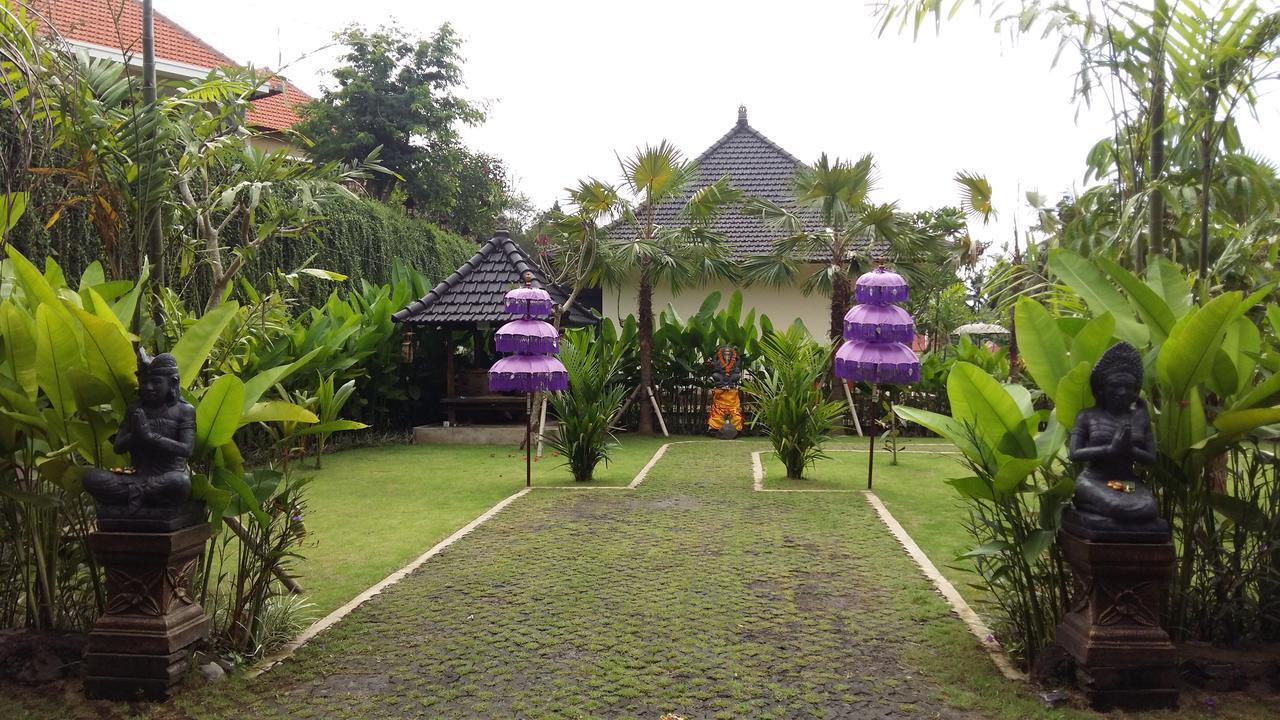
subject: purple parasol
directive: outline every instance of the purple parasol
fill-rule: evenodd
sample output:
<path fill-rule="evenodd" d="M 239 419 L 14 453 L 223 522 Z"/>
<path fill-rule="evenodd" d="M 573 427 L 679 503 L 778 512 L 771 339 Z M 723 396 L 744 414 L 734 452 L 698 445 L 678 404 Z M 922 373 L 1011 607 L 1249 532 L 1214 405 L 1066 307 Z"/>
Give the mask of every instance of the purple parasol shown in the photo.
<path fill-rule="evenodd" d="M 909 344 L 914 338 L 914 322 L 910 314 L 903 309 L 892 305 L 871 305 L 866 304 L 853 306 L 844 317 L 844 338 L 869 342 L 889 341 Z"/>
<path fill-rule="evenodd" d="M 885 305 L 905 301 L 908 297 L 908 285 L 901 275 L 886 269 L 881 265 L 874 270 L 860 276 L 855 283 L 855 298 L 860 303 L 868 303 L 878 305 Z"/>
<path fill-rule="evenodd" d="M 498 352 L 528 354 L 557 354 L 559 349 L 559 337 L 553 326 L 544 321 L 533 319 L 521 319 L 506 323 L 495 333 L 495 347 Z"/>
<path fill-rule="evenodd" d="M 528 283 L 525 287 L 517 288 L 507 292 L 504 298 L 504 311 L 509 314 L 530 317 L 546 317 L 552 315 L 553 305 L 552 298 L 546 290 L 533 287 Z"/>
<path fill-rule="evenodd" d="M 915 353 L 906 346 L 897 342 L 876 343 L 851 340 L 844 343 L 836 353 L 835 368 L 838 377 L 875 384 L 901 384 L 919 382 L 920 365 Z"/>
<path fill-rule="evenodd" d="M 489 387 L 492 392 L 521 392 L 558 391 L 566 390 L 568 386 L 568 376 L 564 366 L 557 358 L 546 355 L 517 354 L 500 359 L 489 369 Z"/>
<path fill-rule="evenodd" d="M 555 356 L 559 349 L 559 333 L 551 324 L 533 317 L 550 315 L 553 308 L 552 298 L 544 289 L 532 287 L 533 273 L 525 272 L 523 278 L 525 285 L 507 292 L 504 298 L 505 312 L 523 316 L 507 323 L 498 330 L 495 337 L 495 348 L 500 352 L 516 353 L 498 360 L 488 371 L 490 392 L 531 392 L 556 391 L 568 390 L 568 376 L 566 368 Z M 531 485 L 532 398 L 527 399 L 526 432 L 524 447 L 526 455 L 526 486 Z"/>
<path fill-rule="evenodd" d="M 846 340 L 837 351 L 834 360 L 835 376 L 847 380 L 866 382 L 873 385 L 915 383 L 920 379 L 920 361 L 908 345 L 915 337 L 914 321 L 908 312 L 894 305 L 908 298 L 908 286 L 903 277 L 881 266 L 860 276 L 855 283 L 855 297 L 860 304 L 850 309 L 844 317 L 843 335 Z M 868 460 L 868 489 L 871 489 L 875 446 L 875 433 L 870 433 Z M 873 401 L 877 393 L 873 387 Z"/>

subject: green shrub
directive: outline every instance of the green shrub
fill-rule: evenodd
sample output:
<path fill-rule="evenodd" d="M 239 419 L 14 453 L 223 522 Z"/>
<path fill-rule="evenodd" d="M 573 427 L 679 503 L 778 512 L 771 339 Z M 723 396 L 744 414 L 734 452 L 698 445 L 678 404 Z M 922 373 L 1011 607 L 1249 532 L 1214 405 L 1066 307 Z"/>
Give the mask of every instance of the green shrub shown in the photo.
<path fill-rule="evenodd" d="M 590 482 L 597 464 L 609 462 L 612 447 L 617 444 L 611 432 L 613 423 L 622 403 L 627 387 L 617 382 L 617 373 L 621 360 L 621 345 L 611 345 L 597 341 L 589 329 L 568 332 L 560 356 L 569 374 L 569 390 L 552 396 L 551 403 L 560 422 L 555 434 L 547 438 L 548 446 L 565 457 L 575 482 Z"/>
<path fill-rule="evenodd" d="M 768 434 L 776 455 L 784 464 L 788 479 L 800 479 L 805 468 L 826 456 L 821 447 L 828 440 L 844 409 L 842 402 L 826 400 L 822 387 L 823 378 L 830 372 L 832 349 L 828 346 L 819 345 L 799 325 L 794 325 L 784 333 L 767 335 L 761 342 L 765 368 L 755 373 L 745 385 L 746 392 L 757 400 L 757 412 L 752 425 L 763 425 Z"/>

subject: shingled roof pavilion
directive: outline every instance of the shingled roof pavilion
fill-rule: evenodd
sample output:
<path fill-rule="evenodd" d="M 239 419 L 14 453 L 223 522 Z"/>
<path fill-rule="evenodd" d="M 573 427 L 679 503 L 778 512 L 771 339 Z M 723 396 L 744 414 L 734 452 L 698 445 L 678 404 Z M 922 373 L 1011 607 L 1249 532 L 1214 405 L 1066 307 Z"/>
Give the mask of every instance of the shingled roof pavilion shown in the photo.
<path fill-rule="evenodd" d="M 792 186 L 796 173 L 806 167 L 805 163 L 749 124 L 745 106 L 739 106 L 735 125 L 696 158 L 697 171 L 682 195 L 657 206 L 654 211 L 656 224 L 670 226 L 684 222 L 678 215 L 693 193 L 725 176 L 747 196 L 768 200 L 796 211 Z M 785 327 L 800 319 L 811 333 L 824 333 L 829 323 L 829 307 L 820 299 L 806 296 L 798 279 L 794 287 L 777 287 L 758 284 L 743 288 L 721 279 L 709 279 L 700 285 L 675 293 L 663 286 L 654 287 L 653 304 L 658 309 L 670 303 L 682 316 L 693 315 L 710 292 L 717 291 L 725 298 L 741 288 L 744 296 L 744 305 L 770 317 L 776 327 Z M 757 216 L 750 216 L 731 208 L 717 219 L 712 227 L 724 237 L 737 259 L 770 254 L 781 232 Z M 601 313 L 616 322 L 637 312 L 636 293 L 639 278 L 631 276 L 603 288 Z M 800 265 L 798 278 L 807 277 L 827 263 L 827 258 L 819 255 L 797 259 Z M 816 213 L 800 209 L 799 213 L 808 232 L 821 232 L 824 224 Z M 611 237 L 625 240 L 633 228 L 620 225 L 611 228 Z"/>
<path fill-rule="evenodd" d="M 545 288 L 557 304 L 564 304 L 568 294 L 562 287 L 548 283 L 543 272 L 509 235 L 508 231 L 500 229 L 483 245 L 475 255 L 423 297 L 413 302 L 393 315 L 394 320 L 403 324 L 457 329 L 476 327 L 482 324 L 504 323 L 512 318 L 504 312 L 503 299 L 506 292 L 522 284 L 525 271 L 532 273 L 535 286 Z M 579 309 L 576 302 L 562 324 L 569 327 L 591 325 L 597 320 Z"/>
<path fill-rule="evenodd" d="M 524 396 L 493 394 L 488 391 L 487 368 L 495 358 L 491 356 L 492 330 L 513 318 L 504 311 L 504 294 L 522 284 L 525 273 L 532 273 L 534 285 L 546 289 L 556 303 L 563 305 L 569 296 L 565 289 L 549 282 L 541 269 L 504 230 L 498 230 L 476 254 L 424 296 L 394 314 L 392 319 L 404 325 L 437 331 L 433 337 L 443 345 L 446 363 L 444 395 L 439 401 L 448 418 L 450 429 L 420 427 L 414 430 L 417 442 L 470 442 L 457 429 L 459 418 L 476 422 L 497 420 L 513 423 L 527 412 Z M 576 304 L 563 319 L 562 325 L 570 327 L 593 325 L 599 321 Z M 456 366 L 455 347 L 460 335 L 465 343 L 468 336 L 472 354 L 460 371 Z"/>
<path fill-rule="evenodd" d="M 696 191 L 727 175 L 733 185 L 747 196 L 767 199 L 785 207 L 794 207 L 791 182 L 804 163 L 749 124 L 745 106 L 739 106 L 736 125 L 695 159 L 698 171 L 681 196 L 658 205 L 654 212 L 657 225 L 675 225 L 681 223 L 679 212 Z M 737 256 L 768 255 L 779 232 L 760 219 L 731 209 L 716 220 L 713 228 L 723 234 Z M 821 230 L 821 220 L 815 215 L 803 214 L 807 231 Z"/>

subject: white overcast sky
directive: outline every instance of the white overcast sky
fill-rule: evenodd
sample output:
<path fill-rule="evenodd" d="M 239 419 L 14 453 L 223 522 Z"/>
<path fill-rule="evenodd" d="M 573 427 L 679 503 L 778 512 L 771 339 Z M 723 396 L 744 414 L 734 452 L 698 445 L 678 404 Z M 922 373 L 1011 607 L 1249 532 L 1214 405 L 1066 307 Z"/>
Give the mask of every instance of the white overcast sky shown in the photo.
<path fill-rule="evenodd" d="M 964 169 L 985 174 L 994 185 L 1000 220 L 979 234 L 1001 246 L 1009 242 L 1015 213 L 1024 217 L 1022 193 L 1033 189 L 1052 197 L 1081 184 L 1086 150 L 1109 131 L 1105 109 L 1079 113 L 1071 100 L 1070 55 L 1058 70 L 1051 69 L 1052 43 L 994 33 L 990 20 L 971 12 L 943 25 L 941 34 L 876 36 L 872 8 L 862 2 L 665 0 L 631 3 L 542 0 L 537 2 L 362 0 L 223 0 L 216 2 L 156 0 L 155 8 L 238 61 L 279 68 L 301 88 L 314 94 L 330 81 L 325 72 L 335 63 L 335 52 L 322 50 L 336 30 L 354 22 L 374 26 L 394 20 L 411 32 L 425 36 L 449 21 L 463 38 L 465 96 L 487 107 L 488 122 L 464 133 L 470 147 L 502 157 L 520 189 L 540 208 L 563 196 L 562 188 L 585 176 L 617 180 L 617 159 L 640 145 L 668 139 L 694 157 L 732 127 L 740 103 L 747 106 L 751 125 L 804 161 L 811 162 L 822 152 L 849 159 L 873 152 L 882 177 L 876 201 L 898 200 L 907 211 L 958 203 L 954 174 Z M 1278 86 L 1244 129 L 1247 144 L 1272 159 L 1280 159 Z"/>

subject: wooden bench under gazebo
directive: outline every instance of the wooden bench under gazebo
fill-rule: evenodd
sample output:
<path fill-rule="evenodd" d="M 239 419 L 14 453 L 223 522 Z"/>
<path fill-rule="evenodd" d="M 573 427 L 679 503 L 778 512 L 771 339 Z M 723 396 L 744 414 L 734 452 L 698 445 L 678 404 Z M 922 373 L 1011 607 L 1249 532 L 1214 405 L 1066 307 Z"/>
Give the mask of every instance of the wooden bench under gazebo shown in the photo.
<path fill-rule="evenodd" d="M 512 318 L 504 310 L 503 299 L 506 292 L 522 284 L 525 272 L 532 273 L 534 285 L 546 289 L 556 303 L 563 304 L 569 295 L 565 289 L 548 283 L 543 272 L 504 230 L 498 230 L 475 255 L 424 296 L 394 314 L 394 320 L 409 327 L 435 330 L 440 341 L 447 344 L 446 361 L 445 396 L 439 401 L 448 426 L 415 428 L 415 440 L 421 442 L 506 442 L 508 434 L 517 430 L 522 439 L 527 410 L 525 395 L 489 393 L 487 385 L 487 368 L 496 357 L 492 348 L 493 330 Z M 564 318 L 563 327 L 578 327 L 596 324 L 595 318 L 575 305 Z M 454 349 L 460 339 L 472 346 L 470 361 L 460 368 Z M 471 432 L 449 432 L 467 427 L 476 429 Z"/>

